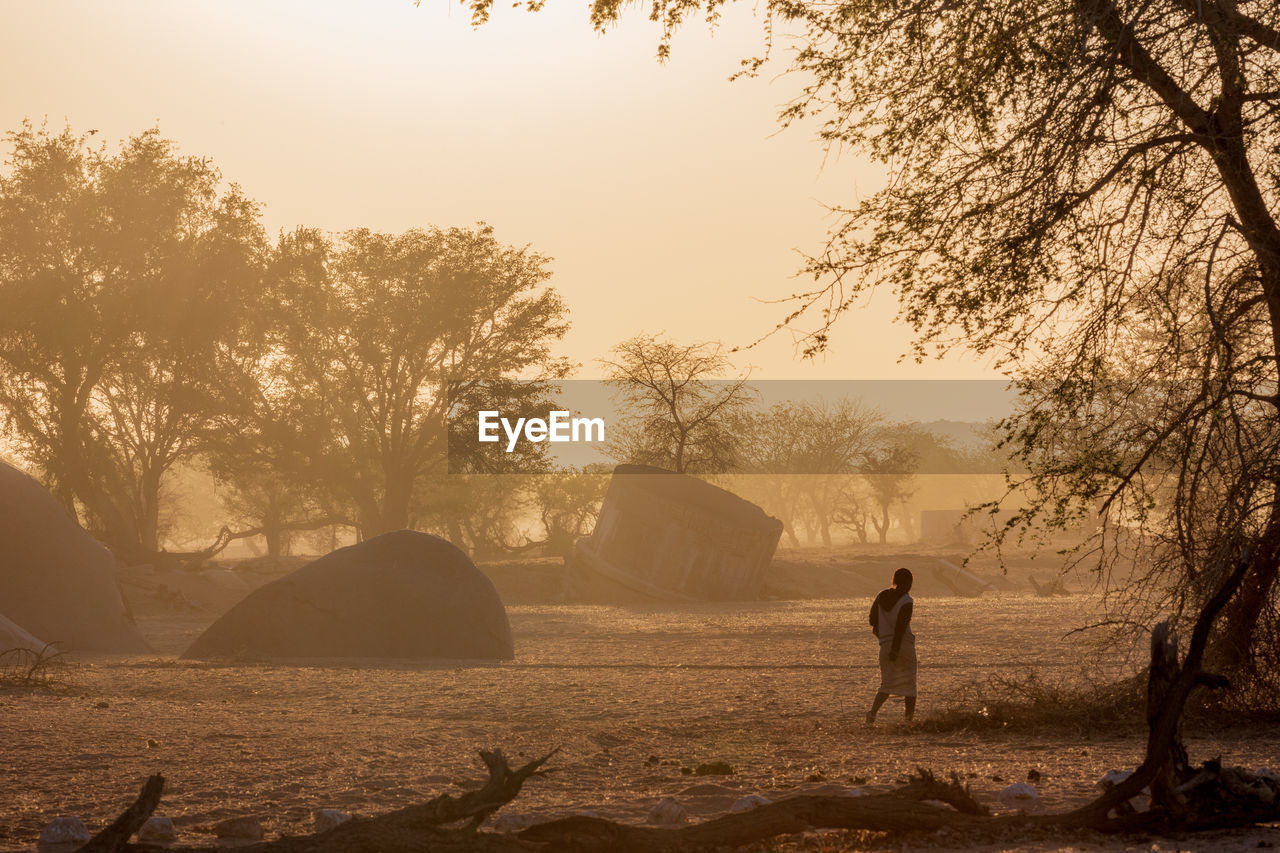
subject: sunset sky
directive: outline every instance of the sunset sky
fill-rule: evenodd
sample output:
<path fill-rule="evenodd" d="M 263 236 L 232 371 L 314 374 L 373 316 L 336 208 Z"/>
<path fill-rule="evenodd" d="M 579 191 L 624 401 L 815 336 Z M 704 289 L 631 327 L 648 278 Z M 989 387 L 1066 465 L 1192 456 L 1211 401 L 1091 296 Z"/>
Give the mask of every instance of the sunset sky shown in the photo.
<path fill-rule="evenodd" d="M 207 156 L 262 205 L 269 230 L 308 225 L 334 230 L 362 226 L 386 231 L 490 222 L 504 242 L 526 244 L 553 258 L 554 284 L 567 298 L 574 325 L 561 351 L 583 365 L 579 377 L 599 375 L 594 359 L 636 332 L 665 332 L 682 342 L 715 338 L 741 345 L 770 330 L 787 308 L 765 303 L 806 285 L 793 277 L 803 250 L 818 250 L 831 220 L 825 205 L 851 203 L 879 186 L 881 170 L 849 153 L 824 155 L 811 125 L 780 131 L 775 114 L 799 83 L 776 63 L 760 79 L 727 82 L 740 60 L 762 49 L 762 29 L 747 3 L 730 9 L 714 34 L 698 21 L 681 32 L 666 66 L 654 60 L 659 33 L 639 6 L 626 13 L 620 26 L 600 36 L 591 30 L 586 4 L 553 1 L 538 15 L 499 6 L 489 24 L 473 30 L 467 8 L 437 0 L 291 0 L 287 2 L 57 2 L 11 0 L 0 36 L 0 122 L 11 131 L 25 118 L 98 134 L 108 144 L 155 125 L 185 152 Z M 761 378 L 972 378 L 994 376 L 972 359 L 900 365 L 910 331 L 890 324 L 896 308 L 888 292 L 877 294 L 840 326 L 829 354 L 816 362 L 799 361 L 790 337 L 782 334 L 738 359 Z"/>

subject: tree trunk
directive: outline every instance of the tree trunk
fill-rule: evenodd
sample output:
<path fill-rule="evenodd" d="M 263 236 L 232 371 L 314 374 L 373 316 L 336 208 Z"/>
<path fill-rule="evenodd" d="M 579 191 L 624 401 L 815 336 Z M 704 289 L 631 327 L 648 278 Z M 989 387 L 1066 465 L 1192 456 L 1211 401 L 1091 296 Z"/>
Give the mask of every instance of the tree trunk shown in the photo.
<path fill-rule="evenodd" d="M 267 556 L 271 558 L 279 558 L 284 552 L 283 542 L 284 533 L 277 519 L 264 519 L 262 526 L 262 534 L 267 546 Z"/>
<path fill-rule="evenodd" d="M 1223 633 L 1214 650 L 1214 657 L 1218 666 L 1229 672 L 1238 671 L 1249 664 L 1258 622 L 1274 593 L 1280 561 L 1280 504 L 1273 505 L 1263 534 L 1256 544 L 1255 552 L 1239 593 L 1227 609 L 1224 618 Z"/>
<path fill-rule="evenodd" d="M 357 505 L 357 517 L 359 524 L 357 536 L 359 542 L 388 531 L 384 524 L 380 507 L 377 502 L 370 500 L 358 500 Z"/>
<path fill-rule="evenodd" d="M 160 474 L 144 470 L 140 485 L 140 516 L 138 524 L 137 537 L 139 547 L 152 554 L 158 553 L 160 549 L 159 519 L 160 511 Z"/>
<path fill-rule="evenodd" d="M 880 504 L 881 515 L 878 521 L 873 517 L 872 521 L 876 529 L 878 536 L 879 544 L 883 545 L 887 544 L 887 536 L 890 524 L 889 504 Z"/>
<path fill-rule="evenodd" d="M 821 540 L 824 546 L 828 547 L 832 546 L 831 520 L 829 508 L 825 504 L 819 504 L 815 503 L 815 509 Z"/>
<path fill-rule="evenodd" d="M 410 512 L 415 477 L 408 470 L 391 470 L 386 473 L 385 488 L 381 503 L 381 532 L 388 532 L 410 528 Z"/>
<path fill-rule="evenodd" d="M 450 541 L 457 547 L 465 552 L 469 550 L 469 544 L 464 533 L 460 520 L 456 515 L 450 514 L 447 519 Z"/>

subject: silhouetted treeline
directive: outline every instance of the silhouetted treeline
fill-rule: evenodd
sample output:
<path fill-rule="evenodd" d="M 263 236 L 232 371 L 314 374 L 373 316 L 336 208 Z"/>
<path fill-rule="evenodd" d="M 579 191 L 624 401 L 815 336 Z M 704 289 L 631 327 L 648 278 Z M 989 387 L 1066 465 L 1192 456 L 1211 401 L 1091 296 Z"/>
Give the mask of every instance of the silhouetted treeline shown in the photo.
<path fill-rule="evenodd" d="M 445 470 L 450 407 L 537 408 L 568 365 L 550 353 L 567 328 L 567 308 L 548 282 L 547 258 L 499 243 L 490 228 L 415 229 L 396 235 L 357 229 L 334 235 L 303 228 L 269 240 L 255 205 L 206 159 L 179 154 L 174 144 L 151 130 L 125 141 L 118 151 L 89 147 L 86 137 L 26 125 L 8 136 L 13 153 L 0 179 L 0 400 L 11 445 L 38 470 L 59 500 L 126 561 L 153 560 L 164 543 L 165 495 L 171 474 L 181 466 L 207 466 L 225 487 L 233 520 L 210 551 L 235 536 L 259 532 L 278 551 L 290 532 L 338 523 L 369 535 L 408 526 L 461 530 L 491 498 L 463 492 L 442 500 L 437 474 Z M 539 470 L 538 446 L 507 459 L 512 470 Z"/>
<path fill-rule="evenodd" d="M 995 450 L 993 436 L 969 430 L 967 446 L 926 425 L 889 420 L 883 413 L 849 398 L 835 401 L 785 401 L 764 408 L 745 371 L 735 373 L 722 344 L 714 342 L 682 344 L 653 335 L 639 335 L 619 344 L 602 364 L 626 415 L 614 430 L 609 450 L 615 461 L 654 465 L 714 479 L 783 520 L 785 539 L 791 544 L 831 544 L 839 539 L 885 543 L 893 526 L 909 541 L 916 539 L 913 498 L 921 484 L 920 475 L 985 474 L 998 479 L 1008 458 Z M 952 507 L 974 506 L 997 497 L 1000 490 L 979 484 L 966 492 L 951 485 L 946 494 L 932 496 Z"/>
<path fill-rule="evenodd" d="M 482 558 L 539 550 L 563 555 L 591 529 L 607 484 L 608 465 L 555 471 L 545 443 L 519 442 L 513 452 L 481 452 L 474 433 L 477 410 L 545 416 L 571 366 L 551 350 L 568 328 L 568 308 L 549 282 L 547 259 L 528 249 L 503 245 L 489 227 L 412 229 L 396 235 L 355 228 L 336 235 L 303 227 L 269 238 L 257 206 L 205 159 L 185 155 L 153 129 L 128 140 L 116 151 L 88 146 L 86 138 L 27 125 L 8 136 L 13 153 L 0 179 L 0 403 L 10 444 L 69 509 L 125 562 L 161 559 L 176 522 L 174 484 L 179 474 L 204 470 L 216 485 L 222 521 L 190 557 L 211 556 L 236 539 L 262 538 L 270 555 L 286 554 L 294 537 L 328 529 L 330 542 L 408 527 L 438 532 Z M 763 410 L 743 374 L 734 378 L 722 344 L 682 345 L 644 334 L 619 344 L 604 366 L 627 415 L 610 427 L 610 454 L 618 461 L 647 463 L 694 474 L 745 475 L 728 484 L 782 519 L 790 542 L 884 541 L 894 523 L 911 534 L 910 498 L 919 472 L 960 472 L 978 463 L 936 434 L 916 425 L 896 424 L 854 402 L 779 404 Z"/>

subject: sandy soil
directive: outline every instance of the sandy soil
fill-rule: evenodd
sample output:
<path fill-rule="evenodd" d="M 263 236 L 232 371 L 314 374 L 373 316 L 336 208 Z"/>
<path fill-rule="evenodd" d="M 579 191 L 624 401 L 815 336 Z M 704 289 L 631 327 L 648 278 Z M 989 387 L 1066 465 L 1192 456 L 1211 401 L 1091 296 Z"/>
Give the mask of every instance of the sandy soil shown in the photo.
<path fill-rule="evenodd" d="M 738 795 L 890 788 L 917 766 L 966 774 L 980 797 L 994 804 L 997 791 L 1036 768 L 1044 808 L 1055 811 L 1087 800 L 1098 777 L 1108 769 L 1134 767 L 1143 753 L 1142 732 L 1063 734 L 929 734 L 890 723 L 902 706 L 891 704 L 874 730 L 860 722 L 877 679 L 864 599 L 648 609 L 576 606 L 510 607 L 518 658 L 507 665 L 422 667 L 374 662 L 331 666 L 218 665 L 176 661 L 174 655 L 212 618 L 204 613 L 141 620 L 156 657 L 78 661 L 59 674 L 62 685 L 52 690 L 0 692 L 0 850 L 28 849 L 50 817 L 75 814 L 97 829 L 131 801 L 146 774 L 162 771 L 170 783 L 161 809 L 174 819 L 184 840 L 210 842 L 209 824 L 230 816 L 259 815 L 269 835 L 309 832 L 313 809 L 327 807 L 370 815 L 475 783 L 483 774 L 473 750 L 496 745 L 521 758 L 559 747 L 555 775 L 533 782 L 505 812 L 507 824 L 584 810 L 640 822 L 660 797 L 676 797 L 695 817 L 723 813 Z M 1085 640 L 1061 635 L 1088 618 L 1092 604 L 1084 597 L 1049 599 L 1000 592 L 977 600 L 921 597 L 917 604 L 923 716 L 935 711 L 964 684 L 1035 669 L 1049 677 L 1091 677 L 1082 662 L 1095 658 Z M 1189 733 L 1193 760 L 1220 754 L 1228 764 L 1280 766 L 1280 731 L 1226 729 L 1215 734 Z M 1149 839 L 1026 838 L 984 849 L 1156 850 Z M 1275 829 L 1158 842 L 1158 849 L 1252 850 L 1261 842 L 1280 843 Z M 798 840 L 795 849 L 855 849 L 884 842 L 844 833 Z M 690 777 L 681 770 L 708 761 L 727 761 L 737 772 L 727 777 Z M 908 846 L 946 849 L 958 842 L 944 837 L 911 840 Z"/>

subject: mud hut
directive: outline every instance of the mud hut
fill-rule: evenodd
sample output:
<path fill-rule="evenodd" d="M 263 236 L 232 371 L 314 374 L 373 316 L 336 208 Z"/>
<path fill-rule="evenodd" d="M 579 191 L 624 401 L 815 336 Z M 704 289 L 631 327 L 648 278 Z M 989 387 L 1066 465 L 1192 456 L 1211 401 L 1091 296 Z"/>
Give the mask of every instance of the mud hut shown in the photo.
<path fill-rule="evenodd" d="M 459 659 L 511 659 L 514 651 L 507 613 L 492 583 L 459 548 L 435 536 L 405 530 L 387 534 L 335 551 L 255 590 L 215 622 L 183 654 L 183 658 L 319 659 L 330 658 Z"/>
<path fill-rule="evenodd" d="M 11 620 L 0 614 L 0 655 L 10 651 L 18 650 L 29 652 L 39 653 L 45 649 L 47 645 L 44 641 L 38 639 Z"/>
<path fill-rule="evenodd" d="M 61 504 L 34 479 L 8 464 L 0 463 L 0 612 L 29 633 L 69 651 L 131 653 L 150 651 L 144 639 L 127 612 L 114 576 L 115 562 L 109 551 L 79 526 Z"/>
<path fill-rule="evenodd" d="M 604 602 L 635 600 L 704 601 L 749 600 L 758 598 L 764 574 L 771 561 L 784 525 L 754 504 L 695 477 L 647 466 L 621 465 L 615 469 L 592 535 L 577 542 L 568 572 L 570 593 L 575 599 Z"/>

